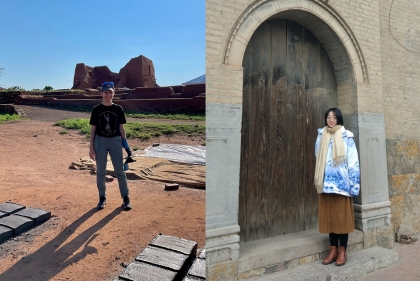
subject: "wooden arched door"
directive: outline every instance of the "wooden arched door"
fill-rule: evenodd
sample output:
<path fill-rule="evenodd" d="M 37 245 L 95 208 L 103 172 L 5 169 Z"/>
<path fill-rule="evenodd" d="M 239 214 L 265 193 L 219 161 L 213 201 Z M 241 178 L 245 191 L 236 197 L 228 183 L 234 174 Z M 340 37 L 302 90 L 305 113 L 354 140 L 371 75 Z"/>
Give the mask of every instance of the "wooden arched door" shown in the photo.
<path fill-rule="evenodd" d="M 317 196 L 313 183 L 315 163 L 314 146 L 318 128 L 324 127 L 324 114 L 327 109 L 337 105 L 337 90 L 334 72 L 327 54 L 316 38 L 307 30 L 295 22 L 287 20 L 271 20 L 265 22 L 255 31 L 245 51 L 243 63 L 243 105 L 241 150 L 239 220 L 242 241 L 249 241 L 317 228 Z"/>

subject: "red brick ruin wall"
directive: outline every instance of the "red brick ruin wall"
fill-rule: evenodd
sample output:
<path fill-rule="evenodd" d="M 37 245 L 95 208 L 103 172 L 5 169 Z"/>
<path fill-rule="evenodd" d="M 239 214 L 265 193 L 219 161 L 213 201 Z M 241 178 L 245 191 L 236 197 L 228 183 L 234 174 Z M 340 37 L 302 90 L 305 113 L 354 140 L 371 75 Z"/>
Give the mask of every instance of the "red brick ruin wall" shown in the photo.
<path fill-rule="evenodd" d="M 124 67 L 120 69 L 119 73 L 112 72 L 107 66 L 97 66 L 93 67 L 85 65 L 83 62 L 76 65 L 72 89 L 81 89 L 83 90 L 87 88 L 94 89 L 99 88 L 103 82 L 113 81 L 117 88 L 125 87 L 132 89 L 138 87 L 153 87 L 158 86 L 156 82 L 154 66 L 152 61 L 144 56 L 141 55 L 131 59 Z"/>

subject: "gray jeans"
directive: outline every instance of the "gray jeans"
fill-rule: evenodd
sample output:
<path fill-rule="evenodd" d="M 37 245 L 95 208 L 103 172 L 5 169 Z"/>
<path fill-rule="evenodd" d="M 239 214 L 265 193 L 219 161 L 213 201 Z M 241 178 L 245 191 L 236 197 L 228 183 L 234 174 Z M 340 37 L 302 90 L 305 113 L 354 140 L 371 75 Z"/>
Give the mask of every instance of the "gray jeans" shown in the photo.
<path fill-rule="evenodd" d="M 97 185 L 99 193 L 99 196 L 106 196 L 106 190 L 105 181 L 106 169 L 108 153 L 109 152 L 112 164 L 113 164 L 114 170 L 117 177 L 121 196 L 123 198 L 128 195 L 129 191 L 128 192 L 127 180 L 126 175 L 123 169 L 122 141 L 121 136 L 113 137 L 111 138 L 95 135 L 94 143 L 94 147 L 96 155 L 97 175 Z"/>

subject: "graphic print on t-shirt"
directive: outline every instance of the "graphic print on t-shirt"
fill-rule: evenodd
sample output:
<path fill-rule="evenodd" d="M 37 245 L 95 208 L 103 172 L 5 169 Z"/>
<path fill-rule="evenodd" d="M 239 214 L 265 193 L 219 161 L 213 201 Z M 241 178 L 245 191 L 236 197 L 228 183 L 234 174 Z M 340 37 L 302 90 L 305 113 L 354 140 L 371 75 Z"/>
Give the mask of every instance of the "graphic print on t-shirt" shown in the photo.
<path fill-rule="evenodd" d="M 105 111 L 99 115 L 99 123 L 101 131 L 104 135 L 109 136 L 113 135 L 117 130 L 118 128 L 118 121 L 117 114 L 114 113 L 109 111 Z"/>

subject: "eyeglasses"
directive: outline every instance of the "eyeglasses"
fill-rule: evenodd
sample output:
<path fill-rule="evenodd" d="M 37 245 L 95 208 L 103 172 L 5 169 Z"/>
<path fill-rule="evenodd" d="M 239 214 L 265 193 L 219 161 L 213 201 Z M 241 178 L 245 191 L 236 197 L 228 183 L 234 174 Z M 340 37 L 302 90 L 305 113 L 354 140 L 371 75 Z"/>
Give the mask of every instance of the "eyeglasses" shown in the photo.
<path fill-rule="evenodd" d="M 112 82 L 103 82 L 102 85 L 102 87 L 110 87 L 114 88 L 114 83 Z"/>
<path fill-rule="evenodd" d="M 330 120 L 336 120 L 337 119 L 336 116 L 328 116 L 327 119 Z"/>

